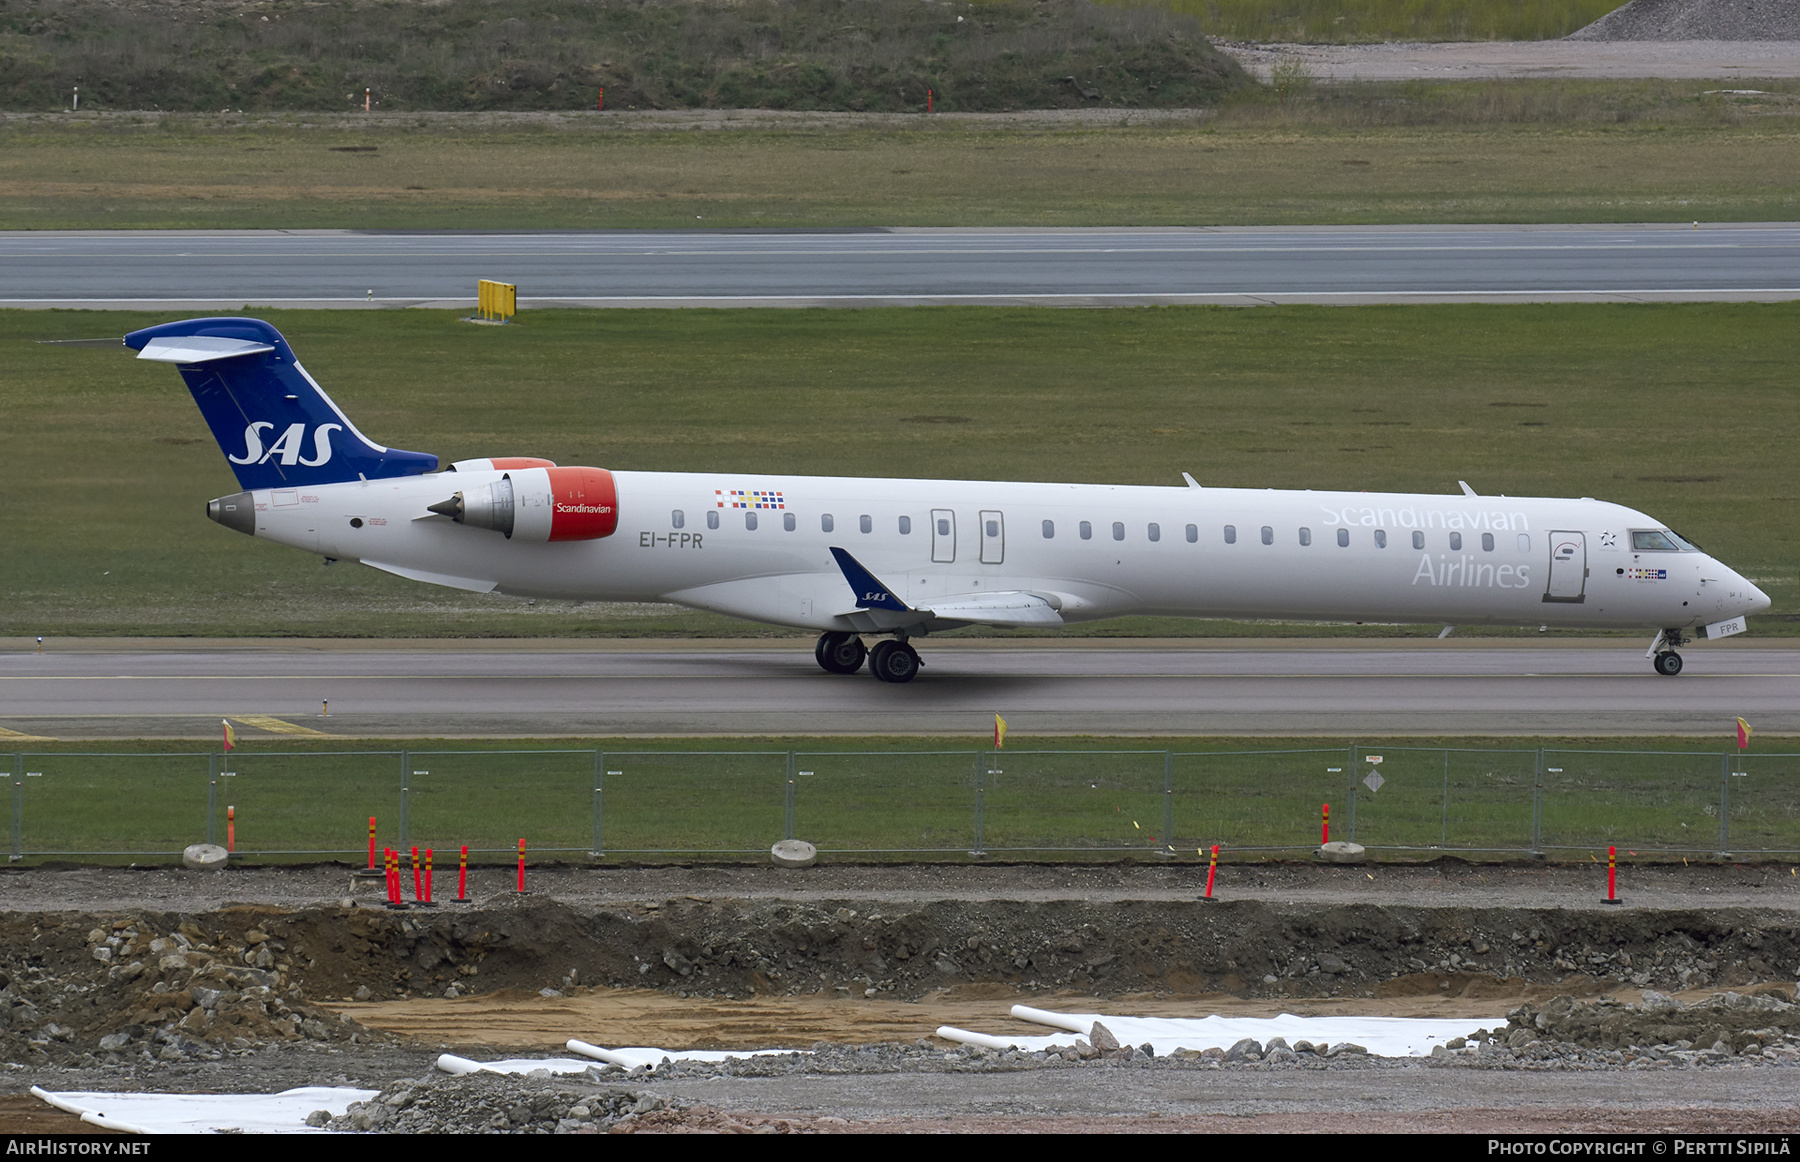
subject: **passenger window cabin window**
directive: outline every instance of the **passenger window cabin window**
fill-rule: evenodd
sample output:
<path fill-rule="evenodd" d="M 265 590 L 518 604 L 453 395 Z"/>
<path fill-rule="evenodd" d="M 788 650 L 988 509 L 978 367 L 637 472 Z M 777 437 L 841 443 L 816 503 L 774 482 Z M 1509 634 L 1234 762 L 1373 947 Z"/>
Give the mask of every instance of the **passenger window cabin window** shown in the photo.
<path fill-rule="evenodd" d="M 1411 538 L 1413 550 L 1423 550 L 1425 546 L 1425 539 L 1423 531 L 1414 531 Z"/>
<path fill-rule="evenodd" d="M 685 524 L 685 515 L 683 510 L 677 509 L 672 511 L 671 516 L 671 526 L 676 529 L 682 529 Z"/>
<path fill-rule="evenodd" d="M 1517 536 L 1517 542 L 1519 551 L 1523 553 L 1530 553 L 1530 535 L 1522 533 Z"/>
<path fill-rule="evenodd" d="M 744 513 L 745 523 L 746 530 L 755 530 L 758 526 L 758 519 L 755 511 L 747 511 Z"/>
<path fill-rule="evenodd" d="M 1054 521 L 1045 519 L 1042 523 L 1042 534 L 1045 539 L 1053 539 L 1054 535 Z"/>
<path fill-rule="evenodd" d="M 985 532 L 987 537 L 992 538 L 997 538 L 1000 534 L 1000 529 L 999 522 L 994 520 L 989 520 L 985 522 Z"/>
<path fill-rule="evenodd" d="M 859 526 L 862 533 L 867 534 L 872 532 L 872 517 L 866 513 L 859 516 Z"/>
<path fill-rule="evenodd" d="M 720 527 L 719 511 L 715 510 L 709 510 L 706 515 L 706 524 L 708 529 L 715 530 Z"/>
<path fill-rule="evenodd" d="M 1197 543 L 1198 539 L 1198 529 L 1196 525 L 1192 524 L 1188 524 L 1185 530 L 1186 540 L 1190 543 Z"/>
<path fill-rule="evenodd" d="M 784 513 L 783 520 L 784 531 L 791 532 L 797 531 L 797 517 L 793 512 Z"/>
<path fill-rule="evenodd" d="M 910 535 L 912 528 L 912 524 L 910 516 L 901 515 L 898 519 L 898 530 L 901 535 Z"/>
<path fill-rule="evenodd" d="M 1264 545 L 1272 545 L 1274 542 L 1274 534 L 1271 526 L 1262 526 L 1261 531 L 1261 540 Z"/>
<path fill-rule="evenodd" d="M 936 522 L 938 536 L 949 536 L 951 523 L 948 518 L 940 518 Z"/>
<path fill-rule="evenodd" d="M 1378 530 L 1374 531 L 1374 538 L 1376 546 L 1383 549 L 1387 548 L 1387 534 L 1385 530 Z"/>
<path fill-rule="evenodd" d="M 1114 522 L 1112 526 L 1112 536 L 1115 541 L 1123 541 L 1125 538 L 1125 525 L 1121 522 Z"/>
<path fill-rule="evenodd" d="M 1079 533 L 1080 539 L 1087 540 L 1092 539 L 1092 527 L 1091 522 L 1083 520 L 1079 524 Z"/>
<path fill-rule="evenodd" d="M 1160 542 L 1160 527 L 1158 523 L 1153 522 L 1148 524 L 1147 529 L 1147 537 L 1150 542 Z"/>
<path fill-rule="evenodd" d="M 1235 526 L 1227 524 L 1224 528 L 1224 540 L 1226 544 L 1235 544 L 1237 535 Z"/>
<path fill-rule="evenodd" d="M 834 531 L 834 518 L 832 514 L 821 514 L 821 530 L 826 533 L 830 533 Z"/>
<path fill-rule="evenodd" d="M 1309 546 L 1312 542 L 1312 536 L 1310 528 L 1306 527 L 1300 527 L 1298 534 L 1299 544 L 1304 547 Z"/>
<path fill-rule="evenodd" d="M 1340 547 L 1348 547 L 1350 543 L 1350 537 L 1348 528 L 1339 528 L 1337 531 L 1337 542 Z"/>
<path fill-rule="evenodd" d="M 1482 533 L 1482 547 L 1483 551 L 1492 552 L 1495 547 L 1495 539 L 1493 533 Z"/>
<path fill-rule="evenodd" d="M 1449 535 L 1449 545 L 1452 551 L 1460 551 L 1463 546 L 1463 539 L 1460 532 L 1451 532 Z"/>

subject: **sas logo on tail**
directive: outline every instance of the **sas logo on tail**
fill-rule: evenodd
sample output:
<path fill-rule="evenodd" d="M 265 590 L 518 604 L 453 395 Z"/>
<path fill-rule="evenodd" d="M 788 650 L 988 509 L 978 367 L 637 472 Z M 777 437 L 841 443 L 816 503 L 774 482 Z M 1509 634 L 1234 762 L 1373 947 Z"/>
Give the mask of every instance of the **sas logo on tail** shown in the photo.
<path fill-rule="evenodd" d="M 273 423 L 260 421 L 250 423 L 244 430 L 245 453 L 242 457 L 227 455 L 230 463 L 242 465 L 267 463 L 271 458 L 279 456 L 279 462 L 287 466 L 300 465 L 315 467 L 328 463 L 332 454 L 329 432 L 344 430 L 339 424 L 322 424 L 313 431 L 313 459 L 307 459 L 301 456 L 306 424 L 298 422 L 289 425 L 280 437 L 265 449 L 261 430 L 275 428 Z"/>

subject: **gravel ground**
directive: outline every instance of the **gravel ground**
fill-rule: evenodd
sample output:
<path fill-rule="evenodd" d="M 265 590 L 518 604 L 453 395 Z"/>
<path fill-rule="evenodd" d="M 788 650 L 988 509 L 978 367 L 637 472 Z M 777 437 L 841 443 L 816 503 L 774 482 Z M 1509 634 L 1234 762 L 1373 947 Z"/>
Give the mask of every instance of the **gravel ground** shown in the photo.
<path fill-rule="evenodd" d="M 1569 36 L 1569 40 L 1596 42 L 1645 41 L 1800 41 L 1800 5 L 1791 0 L 1633 0 Z"/>
<path fill-rule="evenodd" d="M 353 902 L 346 868 L 7 871 L 0 952 L 0 1131 L 46 1128 L 26 1089 L 272 1092 L 300 1085 L 351 1085 L 383 1091 L 330 1126 L 348 1132 L 839 1132 L 860 1130 L 1099 1129 L 1312 1129 L 1308 1115 L 1372 1131 L 1495 1128 L 1773 1131 L 1800 1128 L 1800 1007 L 1791 1000 L 1800 963 L 1799 886 L 1788 868 L 1718 864 L 1627 868 L 1632 907 L 1601 907 L 1602 868 L 1445 864 L 1423 867 L 1230 866 L 1228 902 L 1205 907 L 1194 901 L 1195 868 L 1024 867 L 536 869 L 529 898 L 497 892 L 468 909 L 397 913 Z M 1311 1002 L 1438 1013 L 1446 996 L 1515 996 L 1507 1021 L 1420 1059 L 1374 1059 L 1352 1047 L 1253 1043 L 1157 1058 L 1096 1028 L 1065 1052 L 988 1051 L 935 1041 L 816 1043 L 808 1053 L 577 1077 L 449 1077 L 430 1067 L 441 1048 L 479 1059 L 519 1055 L 487 1044 L 407 1040 L 360 1021 L 376 1009 L 344 999 L 438 1005 L 463 993 L 503 1010 L 505 997 L 567 996 L 602 1006 L 614 990 L 660 990 L 693 1006 L 764 1003 L 779 1021 L 778 999 L 872 994 L 917 1002 L 921 1027 L 934 1027 L 932 998 L 949 987 L 1040 1003 L 1064 990 L 1058 1008 L 1130 1010 L 1128 998 L 1206 994 L 1305 1013 Z M 1655 991 L 1685 987 L 1687 1002 Z"/>
<path fill-rule="evenodd" d="M 1301 64 L 1319 81 L 1472 80 L 1538 78 L 1711 80 L 1724 82 L 1800 77 L 1800 37 L 1786 40 L 1653 40 L 1409 43 L 1360 45 L 1247 44 L 1221 41 L 1215 43 L 1261 81 L 1270 81 L 1275 63 L 1286 60 Z"/>

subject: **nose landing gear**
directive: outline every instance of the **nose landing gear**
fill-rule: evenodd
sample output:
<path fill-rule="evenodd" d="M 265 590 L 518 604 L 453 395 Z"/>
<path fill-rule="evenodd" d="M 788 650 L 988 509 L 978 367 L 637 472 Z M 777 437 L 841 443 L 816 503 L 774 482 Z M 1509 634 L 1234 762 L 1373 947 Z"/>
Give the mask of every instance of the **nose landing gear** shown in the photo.
<path fill-rule="evenodd" d="M 1655 670 L 1658 674 L 1671 677 L 1680 674 L 1683 668 L 1683 660 L 1676 650 L 1684 641 L 1680 628 L 1661 630 L 1653 641 L 1646 655 L 1651 658 Z"/>

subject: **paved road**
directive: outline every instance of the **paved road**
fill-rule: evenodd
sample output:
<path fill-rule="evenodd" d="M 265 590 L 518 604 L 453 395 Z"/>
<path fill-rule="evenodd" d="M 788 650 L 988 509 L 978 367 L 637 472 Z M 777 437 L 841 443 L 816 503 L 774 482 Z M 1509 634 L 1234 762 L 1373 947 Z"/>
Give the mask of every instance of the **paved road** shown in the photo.
<path fill-rule="evenodd" d="M 1418 301 L 1773 300 L 1800 298 L 1800 224 L 1705 226 L 1357 227 L 1038 230 L 902 229 L 811 234 L 654 232 L 412 235 L 345 232 L 0 232 L 0 305 L 234 309 L 251 306 L 471 306 L 478 277 L 517 283 L 522 306 L 829 305 L 960 303 L 1083 305 L 1195 302 L 1241 303 Z"/>
<path fill-rule="evenodd" d="M 1326 648 L 1322 649 L 1004 648 L 978 643 L 924 643 L 925 671 L 907 687 L 820 672 L 803 641 L 788 647 L 610 649 L 548 653 L 535 650 L 377 649 L 12 654 L 0 662 L 0 727 L 16 736 L 217 738 L 220 717 L 234 717 L 250 737 L 312 731 L 358 737 L 589 736 L 684 734 L 983 734 L 1000 712 L 1017 736 L 1070 734 L 1585 735 L 1696 734 L 1720 738 L 1738 714 L 1766 733 L 1800 733 L 1800 648 L 1690 648 L 1688 670 L 1677 679 L 1658 677 L 1632 642 L 1597 648 Z M 23 741 L 0 733 L 0 748 Z"/>

